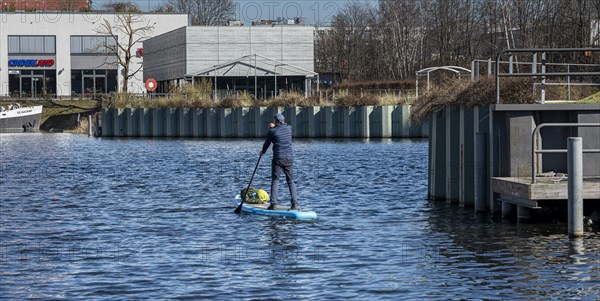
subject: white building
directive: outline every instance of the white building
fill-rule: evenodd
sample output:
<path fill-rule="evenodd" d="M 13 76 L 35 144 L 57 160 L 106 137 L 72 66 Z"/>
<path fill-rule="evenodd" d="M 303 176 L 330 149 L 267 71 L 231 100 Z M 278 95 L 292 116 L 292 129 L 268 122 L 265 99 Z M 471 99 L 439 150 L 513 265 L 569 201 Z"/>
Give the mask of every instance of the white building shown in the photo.
<path fill-rule="evenodd" d="M 121 69 L 116 63 L 116 57 L 106 53 L 105 47 L 97 47 L 101 43 L 114 43 L 114 38 L 98 35 L 96 31 L 105 18 L 113 27 L 119 22 L 115 13 L 44 12 L 36 13 L 0 12 L 0 96 L 21 97 L 65 97 L 75 95 L 84 95 L 92 93 L 106 93 L 120 90 L 123 78 Z M 150 36 L 159 35 L 187 25 L 188 19 L 186 14 L 142 14 L 138 27 L 149 25 L 154 27 Z M 128 84 L 128 91 L 134 93 L 144 93 L 143 72 L 139 72 Z M 130 69 L 136 70 L 143 60 L 143 56 L 133 58 Z M 142 40 L 132 47 L 133 55 L 142 53 Z M 118 38 L 121 43 L 126 44 L 124 34 L 118 34 Z"/>

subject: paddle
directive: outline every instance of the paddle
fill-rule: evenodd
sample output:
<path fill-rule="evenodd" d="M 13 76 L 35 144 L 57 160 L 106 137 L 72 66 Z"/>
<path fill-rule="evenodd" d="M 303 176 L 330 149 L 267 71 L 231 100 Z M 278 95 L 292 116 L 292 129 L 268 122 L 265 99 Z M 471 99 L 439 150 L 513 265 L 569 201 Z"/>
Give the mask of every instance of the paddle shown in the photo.
<path fill-rule="evenodd" d="M 239 214 L 241 212 L 242 206 L 245 201 L 246 195 L 251 184 L 254 176 L 259 165 L 262 154 L 261 154 L 257 162 L 256 166 L 252 175 L 249 183 L 246 190 L 244 192 L 242 196 L 242 200 L 240 204 L 235 210 L 234 212 L 237 214 Z"/>

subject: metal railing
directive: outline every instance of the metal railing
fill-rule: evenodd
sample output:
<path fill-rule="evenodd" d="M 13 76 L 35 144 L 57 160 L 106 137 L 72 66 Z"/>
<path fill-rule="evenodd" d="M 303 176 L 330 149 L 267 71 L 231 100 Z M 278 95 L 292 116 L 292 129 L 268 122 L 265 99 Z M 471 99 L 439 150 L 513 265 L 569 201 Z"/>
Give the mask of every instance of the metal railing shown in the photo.
<path fill-rule="evenodd" d="M 532 161 L 532 165 L 531 170 L 532 174 L 531 179 L 532 177 L 531 183 L 536 185 L 536 167 L 537 165 L 536 154 L 553 153 L 567 153 L 567 149 L 553 149 L 549 150 L 537 149 L 537 138 L 538 134 L 542 128 L 547 127 L 600 127 L 600 123 L 544 123 L 537 126 L 534 130 L 532 134 L 532 155 L 531 153 Z M 583 152 L 586 153 L 600 153 L 600 149 L 584 149 Z"/>
<path fill-rule="evenodd" d="M 600 52 L 600 48 L 555 48 L 539 49 L 533 48 L 531 49 L 507 49 L 500 52 L 497 57 L 495 69 L 496 91 L 496 104 L 500 104 L 500 77 L 533 77 L 538 76 L 542 78 L 542 94 L 544 94 L 545 77 L 549 76 L 562 76 L 566 77 L 571 76 L 600 76 L 600 72 L 545 72 L 546 68 L 546 53 L 551 52 L 557 53 L 564 52 Z M 542 65 L 541 72 L 537 72 L 537 67 L 533 68 L 532 72 L 528 73 L 515 73 L 511 71 L 507 73 L 500 72 L 500 67 L 501 57 L 507 53 L 511 54 L 516 53 L 534 53 L 534 59 L 533 66 L 537 66 L 536 59 L 537 61 L 537 53 L 542 53 Z M 542 103 L 544 103 L 544 97 L 542 96 Z"/>

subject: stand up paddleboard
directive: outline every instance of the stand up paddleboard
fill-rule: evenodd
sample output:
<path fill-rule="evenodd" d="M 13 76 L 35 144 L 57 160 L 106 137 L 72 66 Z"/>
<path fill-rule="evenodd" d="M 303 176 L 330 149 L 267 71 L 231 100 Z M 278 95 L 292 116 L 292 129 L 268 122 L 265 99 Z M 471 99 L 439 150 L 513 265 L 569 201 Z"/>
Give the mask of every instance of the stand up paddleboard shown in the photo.
<path fill-rule="evenodd" d="M 317 214 L 313 211 L 302 210 L 298 210 L 290 211 L 289 207 L 281 206 L 277 206 L 276 210 L 267 210 L 269 204 L 250 204 L 244 203 L 242 206 L 241 211 L 246 213 L 258 215 L 272 216 L 276 216 L 292 218 L 299 220 L 309 220 L 317 218 Z M 241 200 L 241 196 L 237 195 L 233 201 L 236 207 L 240 204 Z"/>

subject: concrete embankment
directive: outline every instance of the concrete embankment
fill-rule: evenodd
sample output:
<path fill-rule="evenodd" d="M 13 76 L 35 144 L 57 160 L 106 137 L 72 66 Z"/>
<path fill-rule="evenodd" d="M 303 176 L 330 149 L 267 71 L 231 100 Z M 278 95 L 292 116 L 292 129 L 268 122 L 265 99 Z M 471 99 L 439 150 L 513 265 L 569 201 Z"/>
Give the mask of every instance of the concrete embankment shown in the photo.
<path fill-rule="evenodd" d="M 567 181 L 567 158 L 566 153 L 568 137 L 582 137 L 583 147 L 586 152 L 583 156 L 584 195 L 586 199 L 586 215 L 593 213 L 600 204 L 600 155 L 597 151 L 600 147 L 600 105 L 541 104 L 537 105 L 498 105 L 469 107 L 448 107 L 430 114 L 429 185 L 429 198 L 458 203 L 462 206 L 473 206 L 476 211 L 500 211 L 505 215 L 516 213 L 519 218 L 529 218 L 534 211 L 543 212 L 546 208 L 557 207 L 566 209 Z"/>
<path fill-rule="evenodd" d="M 416 138 L 427 137 L 429 132 L 429 124 L 415 125 L 410 119 L 410 105 L 393 106 L 324 107 L 284 107 L 224 108 L 194 109 L 196 108 L 108 109 L 102 110 L 101 124 L 103 137 L 194 137 L 217 138 L 253 138 L 264 137 L 267 132 L 267 125 L 275 114 L 280 113 L 284 114 L 287 123 L 292 124 L 294 137 L 303 138 Z"/>

